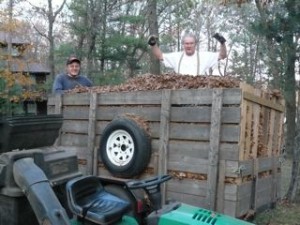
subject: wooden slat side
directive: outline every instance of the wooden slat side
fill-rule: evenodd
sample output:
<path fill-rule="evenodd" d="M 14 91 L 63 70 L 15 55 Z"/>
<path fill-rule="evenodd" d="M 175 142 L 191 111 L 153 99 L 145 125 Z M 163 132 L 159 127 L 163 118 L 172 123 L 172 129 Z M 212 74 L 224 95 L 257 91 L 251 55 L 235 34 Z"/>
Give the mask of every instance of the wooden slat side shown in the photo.
<path fill-rule="evenodd" d="M 253 102 L 255 102 L 261 105 L 278 111 L 283 112 L 284 112 L 284 106 L 279 104 L 279 103 L 276 104 L 269 100 L 256 96 L 253 94 L 245 91 L 244 93 L 243 91 L 243 98 L 246 100 Z"/>
<path fill-rule="evenodd" d="M 56 94 L 55 97 L 55 105 L 54 114 L 62 114 L 62 110 L 63 100 L 62 95 L 58 94 Z"/>
<path fill-rule="evenodd" d="M 117 92 L 101 93 L 101 95 L 98 100 L 98 104 L 107 105 L 160 105 L 161 103 L 161 94 L 163 90 L 158 90 L 156 91 L 142 91 L 122 92 Z"/>
<path fill-rule="evenodd" d="M 253 167 L 253 162 L 252 160 L 240 161 L 234 161 L 226 160 L 225 171 L 225 173 L 226 177 L 230 177 L 235 178 L 243 177 L 247 176 L 252 175 Z"/>
<path fill-rule="evenodd" d="M 246 160 L 251 158 L 251 152 L 252 136 L 253 122 L 252 118 L 253 114 L 253 104 L 247 101 L 246 115 L 246 119 L 245 136 L 245 140 L 244 159 Z"/>
<path fill-rule="evenodd" d="M 170 140 L 197 141 L 209 141 L 210 129 L 210 124 L 181 123 L 170 123 Z M 65 120 L 62 127 L 62 131 L 66 133 L 72 133 L 87 134 L 88 130 L 88 120 Z M 221 142 L 225 143 L 227 142 L 233 144 L 238 142 L 239 132 L 239 125 L 226 125 L 226 124 L 221 127 Z M 150 129 L 150 133 L 152 138 L 160 138 L 160 123 L 150 123 L 149 125 Z M 104 129 L 110 121 L 97 121 L 96 126 L 96 133 L 101 135 Z"/>
<path fill-rule="evenodd" d="M 97 114 L 96 116 L 97 120 L 104 120 L 109 121 L 120 115 L 129 114 L 135 114 L 147 119 L 147 121 L 152 121 L 156 122 L 160 121 L 160 105 L 154 106 L 145 105 L 127 106 L 122 105 L 116 106 L 98 105 L 102 110 L 97 110 Z M 185 106 L 179 107 L 173 106 L 170 110 L 172 113 L 170 117 L 170 121 L 175 122 L 185 122 L 189 123 L 193 122 L 200 123 L 209 123 L 211 120 L 211 106 Z M 64 106 L 64 119 L 88 119 L 88 105 L 84 106 Z M 240 111 L 239 107 L 235 106 L 230 106 L 228 107 L 223 107 L 222 112 L 222 123 L 238 124 L 240 120 Z"/>
<path fill-rule="evenodd" d="M 161 117 L 160 122 L 160 139 L 159 148 L 158 155 L 159 153 L 158 160 L 158 175 L 162 175 L 167 174 L 168 157 L 169 139 L 170 116 L 171 110 L 170 112 L 171 105 L 170 100 L 171 102 L 171 94 L 172 94 L 171 90 L 166 90 L 162 92 L 161 113 L 160 112 Z M 161 188 L 162 194 L 162 201 L 163 205 L 165 203 L 166 195 L 166 188 L 165 184 L 162 184 Z"/>
<path fill-rule="evenodd" d="M 76 94 L 72 93 L 67 93 L 63 94 L 63 102 L 64 106 L 71 105 L 89 105 L 90 103 L 90 94 L 88 93 L 80 93 Z"/>
<path fill-rule="evenodd" d="M 214 89 L 213 92 L 212 110 L 211 115 L 210 137 L 209 138 L 210 145 L 210 149 L 208 157 L 209 165 L 207 180 L 208 184 L 207 195 L 207 200 L 209 209 L 216 210 L 217 188 L 218 177 L 219 167 L 219 150 L 221 135 L 221 122 L 222 124 L 221 116 L 223 96 L 223 92 L 222 89 Z"/>
<path fill-rule="evenodd" d="M 205 196 L 207 189 L 207 182 L 205 181 L 194 180 L 188 179 L 181 179 L 181 180 L 172 178 L 169 182 L 168 180 L 167 187 L 168 191 L 180 193 L 188 194 L 196 196 L 200 196 L 205 197 L 206 195 Z"/>
<path fill-rule="evenodd" d="M 194 158 L 208 159 L 209 143 L 207 142 L 194 141 L 176 140 L 170 140 L 169 143 L 169 155 L 178 155 L 178 158 L 188 156 Z M 237 143 L 231 143 L 233 144 L 227 143 L 221 143 L 220 146 L 220 154 L 219 158 L 225 160 L 230 160 L 237 161 L 238 159 L 238 147 Z M 152 149 L 158 149 L 158 139 L 152 139 Z"/>
<path fill-rule="evenodd" d="M 260 119 L 260 115 L 261 107 L 260 105 L 256 103 L 252 103 L 253 110 L 252 113 L 252 117 L 251 142 L 250 153 L 250 157 L 254 159 L 257 158 L 258 154 L 259 135 L 259 129 L 260 123 L 259 125 Z M 260 93 L 259 89 L 258 91 L 257 89 L 255 93 L 259 95 Z"/>
<path fill-rule="evenodd" d="M 224 198 L 225 180 L 226 162 L 225 160 L 221 160 L 220 158 L 219 165 L 218 183 L 217 194 L 217 196 L 216 211 L 220 212 L 224 212 Z"/>
<path fill-rule="evenodd" d="M 88 131 L 88 140 L 87 147 L 88 145 L 87 160 L 87 170 L 88 174 L 92 174 L 95 175 L 94 172 L 95 172 L 94 165 L 94 157 L 96 149 L 95 150 L 96 134 L 96 121 L 97 101 L 97 96 L 99 96 L 95 93 L 91 93 L 90 96 L 90 105 L 89 112 Z"/>
<path fill-rule="evenodd" d="M 259 178 L 257 185 L 256 192 L 256 196 L 257 208 L 258 208 L 267 204 L 270 204 L 272 200 L 272 190 L 271 192 L 272 186 L 272 177 L 271 176 L 267 177 Z"/>
<path fill-rule="evenodd" d="M 208 163 L 207 159 L 199 159 L 186 156 L 184 158 L 180 157 L 177 156 L 179 155 L 171 155 L 170 157 L 169 155 L 168 168 L 170 170 L 181 172 L 187 172 L 199 174 L 201 175 L 201 174 L 205 177 L 202 179 L 206 179 L 205 176 L 207 175 L 208 171 Z"/>
<path fill-rule="evenodd" d="M 257 172 L 260 173 L 266 171 L 270 171 L 274 168 L 273 167 L 274 160 L 278 160 L 278 157 L 261 157 L 263 158 L 258 158 L 257 161 Z"/>
<path fill-rule="evenodd" d="M 171 104 L 176 104 L 181 105 L 179 104 L 204 105 L 208 105 L 212 104 L 212 89 L 204 88 L 202 89 L 194 89 L 178 90 L 174 91 L 172 98 Z M 239 105 L 241 102 L 241 90 L 238 88 L 233 88 L 231 89 L 224 89 L 224 91 L 223 104 L 228 105 Z"/>
<path fill-rule="evenodd" d="M 247 101 L 243 100 L 242 104 L 241 105 L 241 115 L 240 130 L 239 143 L 240 149 L 240 153 L 239 160 L 245 160 L 246 158 L 246 126 L 247 122 L 246 118 L 247 112 Z"/>

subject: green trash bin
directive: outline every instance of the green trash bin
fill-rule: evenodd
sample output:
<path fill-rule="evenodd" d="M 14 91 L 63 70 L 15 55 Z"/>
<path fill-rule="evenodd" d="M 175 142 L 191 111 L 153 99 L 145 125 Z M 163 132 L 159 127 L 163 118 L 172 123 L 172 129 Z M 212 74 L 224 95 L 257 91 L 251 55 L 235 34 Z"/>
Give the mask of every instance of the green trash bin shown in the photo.
<path fill-rule="evenodd" d="M 62 115 L 27 115 L 8 117 L 2 118 L 0 121 L 0 154 L 6 152 L 16 149 L 21 150 L 53 145 L 55 141 L 59 134 L 59 131 L 62 125 L 63 119 Z"/>

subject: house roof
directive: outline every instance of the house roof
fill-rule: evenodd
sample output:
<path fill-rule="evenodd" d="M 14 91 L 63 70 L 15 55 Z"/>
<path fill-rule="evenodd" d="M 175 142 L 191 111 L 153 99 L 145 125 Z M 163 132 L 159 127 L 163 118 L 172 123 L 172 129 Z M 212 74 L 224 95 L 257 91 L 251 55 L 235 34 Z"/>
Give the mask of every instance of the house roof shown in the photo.
<path fill-rule="evenodd" d="M 24 38 L 24 37 L 17 33 L 13 32 L 12 33 L 12 41 L 11 39 L 12 44 L 30 44 L 30 42 Z M 0 32 L 0 43 L 7 44 L 9 41 L 9 32 L 1 31 Z"/>
<path fill-rule="evenodd" d="M 17 60 L 9 61 L 4 60 L 0 60 L 0 68 L 6 68 L 13 73 L 27 73 L 35 75 L 43 74 L 47 74 L 46 75 L 50 74 L 50 68 L 46 65 L 42 63 L 36 61 L 30 60 L 24 60 L 26 59 L 20 60 L 21 59 Z"/>
<path fill-rule="evenodd" d="M 33 74 L 50 74 L 50 68 L 47 66 L 43 64 L 38 62 L 22 61 L 23 62 L 18 61 L 15 61 L 11 62 L 7 62 L 7 65 L 10 71 L 14 73 L 19 72 L 21 72 Z"/>

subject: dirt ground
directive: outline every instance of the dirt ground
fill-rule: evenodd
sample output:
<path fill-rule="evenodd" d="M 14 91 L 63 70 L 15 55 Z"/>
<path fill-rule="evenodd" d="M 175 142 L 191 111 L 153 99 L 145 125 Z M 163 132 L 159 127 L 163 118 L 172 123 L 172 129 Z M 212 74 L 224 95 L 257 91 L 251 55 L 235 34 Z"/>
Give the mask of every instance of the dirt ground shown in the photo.
<path fill-rule="evenodd" d="M 287 203 L 283 201 L 279 201 L 275 209 L 269 210 L 266 211 L 258 214 L 253 222 L 254 223 L 258 225 L 300 225 L 300 203 L 295 204 Z M 282 164 L 281 188 L 281 192 L 282 196 L 284 196 L 287 190 L 289 184 L 291 172 L 291 160 L 287 159 L 285 159 Z"/>

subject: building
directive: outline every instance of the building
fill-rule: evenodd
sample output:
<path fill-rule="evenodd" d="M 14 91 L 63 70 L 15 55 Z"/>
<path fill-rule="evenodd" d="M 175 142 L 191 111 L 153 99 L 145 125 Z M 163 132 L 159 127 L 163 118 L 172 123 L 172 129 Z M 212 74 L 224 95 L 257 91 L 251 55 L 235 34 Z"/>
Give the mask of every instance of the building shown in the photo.
<path fill-rule="evenodd" d="M 14 74 L 19 73 L 26 74 L 30 76 L 34 84 L 29 87 L 30 91 L 38 92 L 38 98 L 29 100 L 24 102 L 23 103 L 25 113 L 43 114 L 47 114 L 47 96 L 46 92 L 41 91 L 39 87 L 40 87 L 46 82 L 46 78 L 50 73 L 49 67 L 38 61 L 30 54 L 31 43 L 23 38 L 19 35 L 15 33 L 10 34 L 9 32 L 0 31 L 0 67 L 7 69 Z"/>

